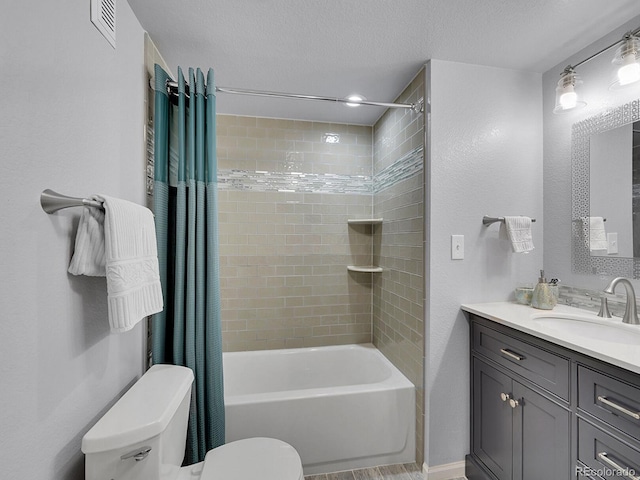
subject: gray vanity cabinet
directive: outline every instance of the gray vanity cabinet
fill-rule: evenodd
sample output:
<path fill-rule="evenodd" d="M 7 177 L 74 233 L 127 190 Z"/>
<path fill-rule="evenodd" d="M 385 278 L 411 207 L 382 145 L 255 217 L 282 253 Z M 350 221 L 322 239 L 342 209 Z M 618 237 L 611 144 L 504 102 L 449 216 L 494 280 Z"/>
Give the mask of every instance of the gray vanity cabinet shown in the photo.
<path fill-rule="evenodd" d="M 478 358 L 473 358 L 473 453 L 488 469 L 497 480 L 559 479 L 569 479 L 569 449 L 567 440 L 570 430 L 570 414 L 566 409 L 512 378 L 506 373 Z M 490 478 L 478 476 L 470 478 Z"/>
<path fill-rule="evenodd" d="M 570 362 L 567 358 L 512 336 L 505 330 L 492 329 L 489 322 L 472 317 L 472 362 L 472 438 L 471 469 L 468 461 L 467 476 L 468 480 L 567 480 L 571 478 L 570 467 L 571 463 L 569 441 L 571 433 L 571 413 L 568 407 Z"/>
<path fill-rule="evenodd" d="M 513 435 L 514 451 L 518 454 L 514 456 L 513 480 L 544 479 L 566 479 L 570 478 L 569 444 L 568 439 L 570 435 L 570 412 L 564 407 L 537 392 L 533 389 L 514 381 L 513 394 L 514 398 L 518 399 L 519 404 L 514 410 L 515 417 Z"/>
<path fill-rule="evenodd" d="M 471 313 L 471 453 L 467 456 L 466 477 L 471 480 L 640 480 L 640 375 L 475 315 Z"/>
<path fill-rule="evenodd" d="M 498 480 L 510 480 L 513 464 L 513 443 L 512 439 L 513 423 L 513 413 L 506 397 L 507 392 L 512 392 L 512 379 L 505 374 L 478 359 L 474 359 L 473 382 L 474 399 L 473 404 L 473 452 L 491 471 Z"/>

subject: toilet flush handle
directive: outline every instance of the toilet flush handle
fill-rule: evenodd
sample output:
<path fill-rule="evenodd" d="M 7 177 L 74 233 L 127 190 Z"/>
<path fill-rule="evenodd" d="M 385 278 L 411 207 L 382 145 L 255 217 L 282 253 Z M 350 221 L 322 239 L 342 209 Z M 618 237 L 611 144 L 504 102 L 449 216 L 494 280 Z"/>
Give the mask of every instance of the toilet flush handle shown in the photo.
<path fill-rule="evenodd" d="M 145 459 L 149 454 L 152 449 L 153 448 L 149 446 L 145 446 L 128 453 L 121 456 L 121 460 L 126 460 L 130 458 L 134 458 L 137 462 Z"/>

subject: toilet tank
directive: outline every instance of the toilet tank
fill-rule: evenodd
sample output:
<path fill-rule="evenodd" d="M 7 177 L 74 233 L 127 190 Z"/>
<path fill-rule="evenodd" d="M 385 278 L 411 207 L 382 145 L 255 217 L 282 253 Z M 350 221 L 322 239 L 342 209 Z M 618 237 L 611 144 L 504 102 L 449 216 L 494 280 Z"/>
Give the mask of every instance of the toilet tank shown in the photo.
<path fill-rule="evenodd" d="M 83 437 L 81 449 L 85 455 L 85 480 L 140 480 L 172 480 L 176 478 L 184 457 L 193 374 L 190 368 L 171 365 L 153 365 Z M 149 449 L 148 454 L 140 453 Z"/>

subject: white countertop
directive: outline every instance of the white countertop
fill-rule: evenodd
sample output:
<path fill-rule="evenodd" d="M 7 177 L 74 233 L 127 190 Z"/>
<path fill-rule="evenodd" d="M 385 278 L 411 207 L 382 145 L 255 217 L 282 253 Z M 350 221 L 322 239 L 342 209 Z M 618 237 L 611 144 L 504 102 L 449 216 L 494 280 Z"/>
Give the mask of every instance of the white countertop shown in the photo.
<path fill-rule="evenodd" d="M 541 310 L 512 302 L 496 302 L 492 303 L 464 304 L 460 307 L 465 311 L 476 314 L 495 322 L 534 336 L 633 372 L 640 373 L 640 343 L 629 342 L 621 343 L 600 339 L 578 336 L 553 328 L 553 324 L 535 324 L 533 320 L 536 316 L 554 314 L 574 315 L 594 320 L 594 322 L 615 324 L 617 328 L 626 329 L 630 333 L 629 338 L 634 337 L 636 333 L 640 334 L 640 325 L 627 325 L 622 323 L 620 318 L 602 319 L 592 312 L 564 305 L 558 305 L 552 310 Z"/>

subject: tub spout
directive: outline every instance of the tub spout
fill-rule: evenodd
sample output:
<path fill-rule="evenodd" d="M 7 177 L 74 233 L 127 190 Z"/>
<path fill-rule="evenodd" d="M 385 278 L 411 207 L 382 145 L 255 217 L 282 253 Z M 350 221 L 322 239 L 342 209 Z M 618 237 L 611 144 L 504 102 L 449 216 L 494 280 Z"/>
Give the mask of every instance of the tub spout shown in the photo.
<path fill-rule="evenodd" d="M 640 320 L 638 318 L 636 300 L 635 292 L 632 284 L 629 279 L 622 277 L 615 277 L 603 291 L 608 294 L 613 294 L 616 287 L 620 282 L 625 287 L 626 295 L 626 306 L 623 318 L 623 323 L 638 325 L 640 324 Z"/>

